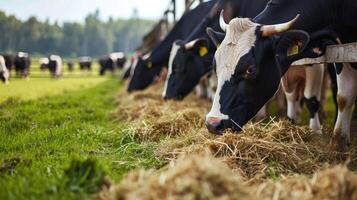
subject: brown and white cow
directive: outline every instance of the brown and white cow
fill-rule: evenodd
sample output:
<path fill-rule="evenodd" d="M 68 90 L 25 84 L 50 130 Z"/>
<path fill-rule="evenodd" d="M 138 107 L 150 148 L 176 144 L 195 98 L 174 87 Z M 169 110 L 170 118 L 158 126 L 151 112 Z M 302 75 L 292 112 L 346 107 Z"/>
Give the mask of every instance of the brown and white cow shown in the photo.
<path fill-rule="evenodd" d="M 284 90 L 287 102 L 287 114 L 288 118 L 294 122 L 298 121 L 298 112 L 300 108 L 300 103 L 303 99 L 308 108 L 310 115 L 310 128 L 316 132 L 321 133 L 321 126 L 318 112 L 320 107 L 319 102 L 321 102 L 321 95 L 324 73 L 324 64 L 317 64 L 312 66 L 291 66 L 281 80 L 281 84 Z"/>

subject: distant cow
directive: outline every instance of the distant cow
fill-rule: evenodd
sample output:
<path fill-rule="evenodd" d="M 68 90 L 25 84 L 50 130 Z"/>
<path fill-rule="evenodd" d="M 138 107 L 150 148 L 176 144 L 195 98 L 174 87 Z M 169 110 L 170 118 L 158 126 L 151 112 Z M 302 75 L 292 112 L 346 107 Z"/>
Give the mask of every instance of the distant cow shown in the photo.
<path fill-rule="evenodd" d="M 110 70 L 113 74 L 115 70 L 116 69 L 121 69 L 124 67 L 126 60 L 124 53 L 113 53 L 108 56 L 104 57 L 99 60 L 100 68 L 100 75 L 104 75 L 107 70 Z"/>
<path fill-rule="evenodd" d="M 40 69 L 41 71 L 45 71 L 48 70 L 49 58 L 45 57 L 41 58 L 39 60 Z"/>
<path fill-rule="evenodd" d="M 31 63 L 30 58 L 28 53 L 22 52 L 18 52 L 15 57 L 14 62 L 14 63 L 16 74 L 18 77 L 22 77 L 25 78 L 29 76 L 29 71 Z"/>
<path fill-rule="evenodd" d="M 57 55 L 51 55 L 49 58 L 49 62 L 48 67 L 51 74 L 53 78 L 59 78 L 63 73 L 63 66 L 61 57 Z"/>
<path fill-rule="evenodd" d="M 68 70 L 69 72 L 73 72 L 74 70 L 74 63 L 70 61 L 68 61 L 67 64 Z"/>
<path fill-rule="evenodd" d="M 89 71 L 91 70 L 92 62 L 92 58 L 90 57 L 84 56 L 86 57 L 80 57 L 79 59 L 79 63 L 80 69 L 81 71 L 85 70 Z"/>
<path fill-rule="evenodd" d="M 2 81 L 6 84 L 8 84 L 8 82 L 10 75 L 5 63 L 5 60 L 3 56 L 0 56 L 0 80 Z"/>

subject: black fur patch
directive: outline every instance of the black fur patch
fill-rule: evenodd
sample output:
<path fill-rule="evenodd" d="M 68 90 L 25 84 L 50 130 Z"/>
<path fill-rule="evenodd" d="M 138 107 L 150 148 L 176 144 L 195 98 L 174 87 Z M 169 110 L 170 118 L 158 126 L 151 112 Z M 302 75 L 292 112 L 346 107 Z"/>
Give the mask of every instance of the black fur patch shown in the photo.
<path fill-rule="evenodd" d="M 343 69 L 343 64 L 341 63 L 334 63 L 336 71 L 336 72 L 338 75 L 341 74 L 341 73 Z"/>
<path fill-rule="evenodd" d="M 310 118 L 314 118 L 316 113 L 317 113 L 319 109 L 320 103 L 317 99 L 318 98 L 314 97 L 308 99 L 304 97 L 304 100 L 306 104 L 310 114 Z"/>

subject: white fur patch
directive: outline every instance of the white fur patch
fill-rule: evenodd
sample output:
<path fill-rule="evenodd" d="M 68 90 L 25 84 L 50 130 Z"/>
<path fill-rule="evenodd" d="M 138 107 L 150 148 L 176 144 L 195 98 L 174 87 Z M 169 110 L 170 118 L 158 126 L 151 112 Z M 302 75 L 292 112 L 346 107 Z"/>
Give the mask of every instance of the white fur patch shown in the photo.
<path fill-rule="evenodd" d="M 170 77 L 172 73 L 173 64 L 174 58 L 175 58 L 180 47 L 178 44 L 174 43 L 173 43 L 170 54 L 168 66 L 168 72 L 165 83 L 163 92 L 162 96 L 165 97 L 167 92 L 168 82 Z"/>

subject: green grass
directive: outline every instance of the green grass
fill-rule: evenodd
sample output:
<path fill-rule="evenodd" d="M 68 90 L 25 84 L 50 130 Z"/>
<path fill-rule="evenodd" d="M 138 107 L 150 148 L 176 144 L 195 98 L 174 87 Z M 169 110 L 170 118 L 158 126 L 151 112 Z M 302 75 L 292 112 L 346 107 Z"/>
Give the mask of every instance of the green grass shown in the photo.
<path fill-rule="evenodd" d="M 9 85 L 0 84 L 0 103 L 4 102 L 7 98 L 17 98 L 23 100 L 27 100 L 36 99 L 42 97 L 61 94 L 65 92 L 81 89 L 92 87 L 96 85 L 105 81 L 107 79 L 104 77 L 87 76 L 89 77 L 68 77 L 57 80 L 49 78 L 30 78 L 29 80 L 23 79 L 12 79 Z"/>
<path fill-rule="evenodd" d="M 104 182 L 103 176 L 107 176 L 117 181 L 128 171 L 137 167 L 151 168 L 161 166 L 160 162 L 155 159 L 153 155 L 154 144 L 140 144 L 132 137 L 129 130 L 123 125 L 115 121 L 111 113 L 115 109 L 114 98 L 120 87 L 115 79 L 104 80 L 100 79 L 101 83 L 93 87 L 75 91 L 68 91 L 61 95 L 40 98 L 35 100 L 24 101 L 14 98 L 9 98 L 0 104 L 0 199 L 8 200 L 17 199 L 82 199 L 97 191 Z M 73 85 L 69 80 L 63 81 L 50 80 L 56 84 Z M 37 98 L 44 95 L 40 94 L 32 97 Z M 84 81 L 93 81 L 91 78 Z M 46 81 L 42 83 L 53 84 Z"/>

